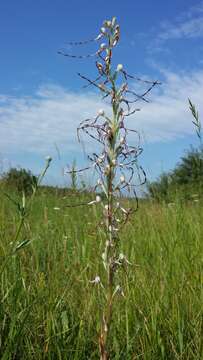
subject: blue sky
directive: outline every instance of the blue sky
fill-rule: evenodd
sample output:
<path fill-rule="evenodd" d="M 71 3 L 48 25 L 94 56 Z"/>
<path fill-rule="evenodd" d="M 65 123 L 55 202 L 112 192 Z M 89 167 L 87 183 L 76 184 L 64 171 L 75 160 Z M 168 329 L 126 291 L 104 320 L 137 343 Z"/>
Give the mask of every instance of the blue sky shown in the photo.
<path fill-rule="evenodd" d="M 91 91 L 82 89 L 83 82 L 75 75 L 78 71 L 94 77 L 94 60 L 76 60 L 64 58 L 57 54 L 57 50 L 65 46 L 67 41 L 85 39 L 97 35 L 104 19 L 116 16 L 121 27 L 121 41 L 115 52 L 114 61 L 125 65 L 129 73 L 162 81 L 161 88 L 150 95 L 150 105 L 140 104 L 141 111 L 131 121 L 132 126 L 141 132 L 144 151 L 140 161 L 147 173 L 149 179 L 155 178 L 163 171 L 170 170 L 178 162 L 180 157 L 189 146 L 198 144 L 192 124 L 187 101 L 188 96 L 195 102 L 200 113 L 203 114 L 203 1 L 181 0 L 162 1 L 158 0 L 141 2 L 136 0 L 114 1 L 51 0 L 26 0 L 0 2 L 0 42 L 1 46 L 0 67 L 0 131 L 1 135 L 0 150 L 0 171 L 4 171 L 11 166 L 20 166 L 31 169 L 37 175 L 43 165 L 45 156 L 50 155 L 54 158 L 46 182 L 58 184 L 65 183 L 69 180 L 62 176 L 63 168 L 75 158 L 79 166 L 87 162 L 76 138 L 76 127 L 82 119 L 93 116 L 102 105 L 99 95 Z M 94 45 L 81 48 L 82 53 L 96 50 Z M 87 151 L 93 149 L 93 144 L 86 143 Z M 75 52 L 70 47 L 68 51 Z"/>

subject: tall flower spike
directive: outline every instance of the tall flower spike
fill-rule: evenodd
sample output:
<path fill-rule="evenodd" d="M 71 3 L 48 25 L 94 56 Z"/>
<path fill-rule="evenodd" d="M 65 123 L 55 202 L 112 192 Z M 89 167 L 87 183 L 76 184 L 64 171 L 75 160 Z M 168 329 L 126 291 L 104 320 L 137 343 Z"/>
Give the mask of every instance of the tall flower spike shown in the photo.
<path fill-rule="evenodd" d="M 102 320 L 99 339 L 99 345 L 101 360 L 105 360 L 109 359 L 109 339 L 113 308 L 113 301 L 116 293 L 124 294 L 121 285 L 116 286 L 118 274 L 118 268 L 125 271 L 127 266 L 130 262 L 125 255 L 120 252 L 120 233 L 134 211 L 138 210 L 138 201 L 135 187 L 145 182 L 146 178 L 144 170 L 138 164 L 138 158 L 142 151 L 139 134 L 135 130 L 127 128 L 126 123 L 126 118 L 136 113 L 139 109 L 135 107 L 131 108 L 132 105 L 139 101 L 149 102 L 146 97 L 155 86 L 160 83 L 156 81 L 142 80 L 141 78 L 128 74 L 121 63 L 114 69 L 112 63 L 113 51 L 120 41 L 120 28 L 115 17 L 110 20 L 105 20 L 100 30 L 100 35 L 94 40 L 101 41 L 96 52 L 85 56 L 78 56 L 79 58 L 96 56 L 96 67 L 98 74 L 95 81 L 79 73 L 78 75 L 90 86 L 92 86 L 101 93 L 103 99 L 109 100 L 111 108 L 111 115 L 108 114 L 101 108 L 93 119 L 87 119 L 81 122 L 78 128 L 78 135 L 81 131 L 100 146 L 99 153 L 94 153 L 88 156 L 91 165 L 84 169 L 92 168 L 97 172 L 99 179 L 94 189 L 98 187 L 102 192 L 102 196 L 98 195 L 91 202 L 75 205 L 77 206 L 97 204 L 102 208 L 103 218 L 100 225 L 105 239 L 101 256 L 105 272 L 105 278 L 102 283 L 99 274 L 90 283 L 97 284 L 102 284 L 103 290 L 102 294 L 105 305 L 101 315 Z M 136 199 L 131 208 L 126 208 L 118 198 L 123 192 Z M 129 132 L 138 135 L 138 145 L 128 143 L 128 136 Z M 129 81 L 139 82 L 139 91 L 131 90 Z M 138 175 L 139 184 L 134 183 L 135 174 L 140 172 Z M 140 92 L 141 85 L 143 85 L 142 91 Z"/>

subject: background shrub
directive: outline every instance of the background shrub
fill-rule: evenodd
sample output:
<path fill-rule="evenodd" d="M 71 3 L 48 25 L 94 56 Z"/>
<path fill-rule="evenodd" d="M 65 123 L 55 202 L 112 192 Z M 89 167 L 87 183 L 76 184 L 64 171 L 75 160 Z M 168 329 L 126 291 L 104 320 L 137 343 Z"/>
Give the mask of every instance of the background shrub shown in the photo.
<path fill-rule="evenodd" d="M 15 168 L 11 168 L 7 173 L 3 174 L 2 179 L 3 183 L 8 187 L 9 187 L 18 192 L 25 192 L 25 194 L 30 194 L 32 190 L 32 185 L 36 184 L 37 178 L 36 176 L 32 174 L 30 170 L 28 170 L 21 168 L 19 169 Z"/>

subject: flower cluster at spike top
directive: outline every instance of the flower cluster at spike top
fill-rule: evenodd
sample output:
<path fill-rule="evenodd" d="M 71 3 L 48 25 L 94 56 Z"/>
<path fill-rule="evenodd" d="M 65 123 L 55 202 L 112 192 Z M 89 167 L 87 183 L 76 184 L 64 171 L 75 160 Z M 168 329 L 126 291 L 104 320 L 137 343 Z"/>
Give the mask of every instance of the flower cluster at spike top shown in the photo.
<path fill-rule="evenodd" d="M 72 58 L 87 58 L 92 56 L 96 56 L 96 66 L 98 73 L 97 77 L 93 80 L 79 73 L 78 75 L 87 82 L 87 86 L 91 85 L 100 91 L 103 99 L 109 100 L 112 114 L 108 114 L 101 108 L 93 119 L 89 118 L 81 122 L 77 130 L 79 142 L 81 133 L 84 133 L 100 145 L 100 153 L 94 153 L 88 156 L 91 166 L 76 171 L 80 172 L 92 168 L 98 173 L 98 180 L 95 186 L 95 200 L 72 206 L 89 205 L 98 205 L 103 207 L 103 220 L 101 223 L 104 229 L 106 236 L 104 250 L 101 256 L 107 275 L 103 282 L 98 274 L 91 283 L 101 286 L 104 290 L 107 302 L 103 312 L 101 330 L 99 343 L 101 356 L 101 359 L 108 359 L 107 341 L 112 311 L 112 302 L 115 294 L 123 294 L 122 288 L 118 283 L 119 279 L 115 278 L 118 268 L 124 268 L 130 263 L 124 254 L 119 253 L 119 231 L 126 222 L 133 211 L 137 209 L 138 202 L 136 200 L 136 207 L 127 209 L 121 204 L 120 197 L 124 190 L 137 199 L 135 187 L 138 185 L 133 183 L 134 175 L 138 175 L 139 185 L 144 184 L 146 180 L 144 170 L 138 164 L 137 160 L 142 151 L 139 135 L 135 130 L 129 129 L 126 125 L 126 118 L 140 110 L 136 107 L 136 103 L 141 100 L 147 102 L 146 96 L 158 82 L 154 81 L 143 80 L 138 77 L 129 75 L 122 64 L 118 64 L 115 69 L 112 63 L 112 58 L 113 50 L 118 43 L 120 38 L 120 28 L 114 16 L 111 20 L 105 20 L 97 37 L 83 42 L 69 43 L 72 45 L 81 45 L 92 41 L 101 42 L 97 50 L 94 54 L 82 55 L 77 56 L 68 54 L 61 50 L 59 53 Z M 138 81 L 145 87 L 143 93 L 139 94 L 133 90 L 129 90 L 129 80 Z M 137 135 L 138 142 L 137 146 L 128 144 L 127 138 L 130 131 Z M 96 195 L 98 191 L 104 195 L 102 196 Z"/>

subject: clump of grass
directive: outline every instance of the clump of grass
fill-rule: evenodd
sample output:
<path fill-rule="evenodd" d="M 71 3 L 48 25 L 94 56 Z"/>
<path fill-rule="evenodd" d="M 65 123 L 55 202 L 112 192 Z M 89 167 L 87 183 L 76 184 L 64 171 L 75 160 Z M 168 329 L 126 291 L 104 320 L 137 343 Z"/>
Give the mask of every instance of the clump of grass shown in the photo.
<path fill-rule="evenodd" d="M 0 275 L 2 274 L 10 259 L 14 254 L 30 243 L 30 240 L 26 238 L 22 241 L 18 242 L 23 227 L 26 227 L 26 220 L 30 213 L 32 206 L 32 204 L 40 185 L 50 165 L 51 161 L 51 157 L 46 157 L 46 163 L 45 167 L 41 173 L 38 177 L 33 177 L 32 190 L 31 196 L 27 199 L 26 194 L 24 190 L 22 190 L 22 197 L 21 201 L 17 200 L 16 197 L 10 195 L 8 192 L 2 191 L 3 195 L 10 201 L 11 201 L 17 211 L 19 222 L 12 240 L 9 249 L 6 249 L 0 269 Z"/>

